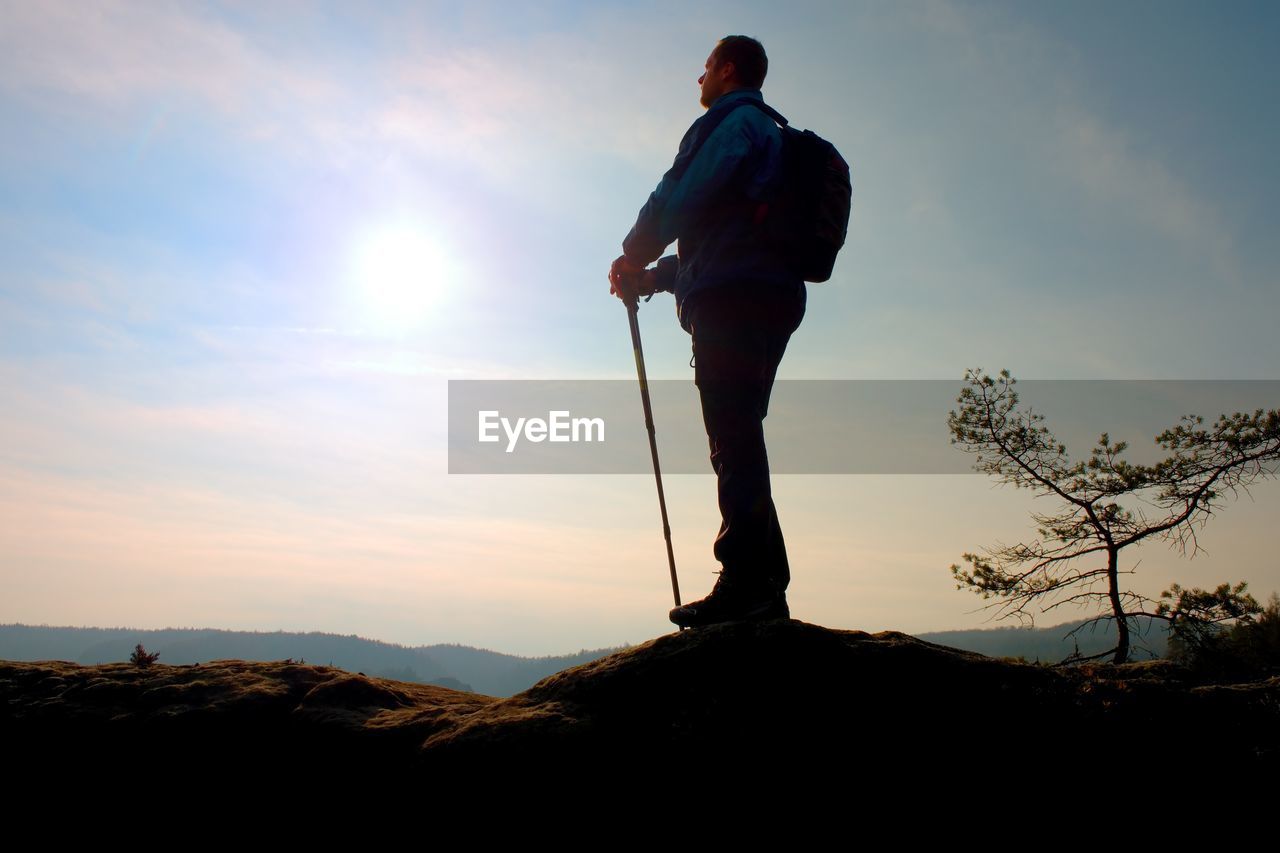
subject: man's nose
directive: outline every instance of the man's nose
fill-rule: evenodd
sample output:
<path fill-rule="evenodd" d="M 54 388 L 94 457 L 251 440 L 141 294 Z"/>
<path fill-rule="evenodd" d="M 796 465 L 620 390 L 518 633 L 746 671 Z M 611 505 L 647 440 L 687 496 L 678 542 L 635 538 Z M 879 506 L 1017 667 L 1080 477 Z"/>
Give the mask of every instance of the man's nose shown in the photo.
<path fill-rule="evenodd" d="M 699 76 L 698 81 L 697 81 L 699 85 L 703 85 L 705 78 L 705 71 L 703 74 Z"/>

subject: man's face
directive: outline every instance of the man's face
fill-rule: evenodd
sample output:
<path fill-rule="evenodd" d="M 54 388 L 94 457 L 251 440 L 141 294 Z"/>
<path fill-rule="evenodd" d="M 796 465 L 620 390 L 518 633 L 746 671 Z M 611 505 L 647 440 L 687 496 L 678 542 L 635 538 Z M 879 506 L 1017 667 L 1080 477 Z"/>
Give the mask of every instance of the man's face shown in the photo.
<path fill-rule="evenodd" d="M 718 61 L 716 51 L 714 50 L 706 61 L 704 74 L 697 79 L 701 87 L 700 104 L 708 109 L 714 101 L 729 89 L 725 72 L 732 69 L 732 64 L 726 65 Z"/>

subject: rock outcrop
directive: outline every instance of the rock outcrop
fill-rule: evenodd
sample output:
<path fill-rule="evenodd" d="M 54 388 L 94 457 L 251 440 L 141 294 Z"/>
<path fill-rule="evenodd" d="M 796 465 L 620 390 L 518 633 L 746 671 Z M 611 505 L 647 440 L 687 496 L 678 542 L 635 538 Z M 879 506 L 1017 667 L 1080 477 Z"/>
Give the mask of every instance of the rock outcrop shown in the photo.
<path fill-rule="evenodd" d="M 64 769 L 130 765 L 169 775 L 196 768 L 271 766 L 305 779 L 320 774 L 445 779 L 461 771 L 510 772 L 514 769 L 606 772 L 613 768 L 686 769 L 692 760 L 709 767 L 831 768 L 837 772 L 929 774 L 937 770 L 1105 761 L 1138 745 L 1196 741 L 1196 755 L 1216 765 L 1280 766 L 1280 677 L 1246 684 L 1200 684 L 1169 661 L 1056 669 L 992 658 L 929 643 L 904 634 L 833 630 L 793 620 L 775 620 L 678 632 L 548 677 L 526 691 L 506 699 L 371 677 L 322 666 L 225 660 L 186 666 L 0 662 L 0 735 L 10 767 L 55 763 Z"/>

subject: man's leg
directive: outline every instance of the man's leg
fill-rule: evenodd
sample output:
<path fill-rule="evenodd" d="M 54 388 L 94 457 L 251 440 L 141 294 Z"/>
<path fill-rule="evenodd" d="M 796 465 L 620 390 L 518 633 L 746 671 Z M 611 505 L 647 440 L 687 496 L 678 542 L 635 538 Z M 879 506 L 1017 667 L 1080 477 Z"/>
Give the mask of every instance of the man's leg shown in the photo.
<path fill-rule="evenodd" d="M 695 373 L 708 435 L 711 465 L 717 476 L 717 489 L 722 523 L 712 551 L 728 577 L 757 586 L 771 581 L 784 592 L 791 578 L 784 540 L 772 496 L 763 425 L 776 372 L 788 342 L 804 315 L 804 295 L 759 288 L 744 289 L 731 286 L 700 293 L 692 319 Z"/>

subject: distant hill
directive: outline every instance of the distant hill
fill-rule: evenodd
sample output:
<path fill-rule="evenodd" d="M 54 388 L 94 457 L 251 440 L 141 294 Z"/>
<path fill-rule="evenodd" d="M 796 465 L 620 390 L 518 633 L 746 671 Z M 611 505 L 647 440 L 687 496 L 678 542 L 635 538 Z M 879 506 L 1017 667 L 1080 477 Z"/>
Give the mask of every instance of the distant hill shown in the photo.
<path fill-rule="evenodd" d="M 1066 635 L 1083 625 L 1087 619 L 1042 628 L 1002 627 L 998 628 L 931 632 L 915 635 L 926 641 L 996 657 L 1020 657 L 1030 662 L 1058 663 L 1077 651 L 1085 657 L 1104 652 L 1116 646 L 1115 624 L 1109 620 L 1078 631 L 1073 638 Z M 1131 624 L 1132 660 L 1163 658 L 1167 655 L 1167 622 L 1143 617 Z"/>
<path fill-rule="evenodd" d="M 595 660 L 629 647 L 582 650 L 574 654 L 529 658 L 455 644 L 408 647 L 350 635 L 289 632 L 253 632 L 212 629 L 165 629 L 155 630 L 9 625 L 0 625 L 0 659 L 16 661 L 63 660 L 86 665 L 126 662 L 138 642 L 150 652 L 159 652 L 162 664 L 179 665 L 226 659 L 267 662 L 289 660 L 329 666 L 374 677 L 441 686 L 505 698 L 525 690 L 550 674 Z M 1007 627 L 922 633 L 921 640 L 996 657 L 1020 657 L 1030 662 L 1058 663 L 1076 650 L 1076 644 L 1064 637 L 1082 621 L 1042 628 Z M 1162 621 L 1143 620 L 1135 634 L 1134 660 L 1165 656 L 1167 631 Z M 1076 639 L 1081 653 L 1088 656 L 1114 646 L 1114 625 L 1107 623 L 1078 632 Z"/>
<path fill-rule="evenodd" d="M 215 629 L 156 629 L 57 627 L 10 624 L 0 626 L 0 659 L 15 661 L 63 660 L 86 665 L 126 662 L 139 642 L 148 652 L 159 653 L 161 664 L 180 665 L 225 659 L 267 662 L 289 660 L 329 666 L 374 677 L 449 687 L 503 698 L 522 691 L 550 674 L 611 654 L 620 648 L 581 651 L 568 655 L 528 658 L 458 645 L 408 647 L 359 637 L 320 633 L 231 631 Z"/>

